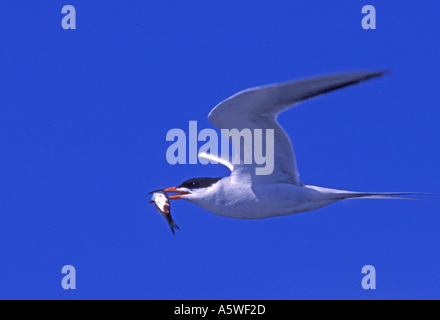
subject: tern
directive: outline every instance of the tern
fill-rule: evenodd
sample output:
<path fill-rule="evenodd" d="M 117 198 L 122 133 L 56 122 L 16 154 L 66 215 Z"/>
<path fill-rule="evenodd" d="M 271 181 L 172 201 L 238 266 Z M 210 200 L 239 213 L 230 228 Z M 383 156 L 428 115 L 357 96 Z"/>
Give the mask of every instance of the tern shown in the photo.
<path fill-rule="evenodd" d="M 326 93 L 370 79 L 383 76 L 385 72 L 353 72 L 327 75 L 283 83 L 252 88 L 240 92 L 225 100 L 212 109 L 207 119 L 218 129 L 262 129 L 274 129 L 274 169 L 270 175 L 257 175 L 255 169 L 258 165 L 254 163 L 246 165 L 241 158 L 233 164 L 222 158 L 207 154 L 198 154 L 203 158 L 216 161 L 228 167 L 232 171 L 228 177 L 210 178 L 206 177 L 189 179 L 175 187 L 160 190 L 179 194 L 169 196 L 169 200 L 183 199 L 191 202 L 219 216 L 242 219 L 259 219 L 293 214 L 315 210 L 344 199 L 374 198 L 379 199 L 409 199 L 401 195 L 409 195 L 422 194 L 409 192 L 371 193 L 340 190 L 304 184 L 300 182 L 293 148 L 288 135 L 277 122 L 277 118 L 280 113 L 296 105 L 300 102 Z M 241 146 L 234 145 L 236 154 L 243 155 L 236 150 Z"/>

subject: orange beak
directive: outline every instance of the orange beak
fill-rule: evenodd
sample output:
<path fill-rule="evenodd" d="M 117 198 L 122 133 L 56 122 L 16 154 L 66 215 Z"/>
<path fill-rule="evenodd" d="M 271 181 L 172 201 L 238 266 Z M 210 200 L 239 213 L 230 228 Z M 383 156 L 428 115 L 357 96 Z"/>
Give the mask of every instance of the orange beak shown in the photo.
<path fill-rule="evenodd" d="M 173 192 L 178 193 L 180 194 L 176 195 L 169 196 L 169 200 L 179 199 L 185 195 L 189 194 L 191 193 L 187 192 L 176 190 L 176 187 L 171 187 L 169 188 L 163 189 L 163 191 L 168 192 Z"/>

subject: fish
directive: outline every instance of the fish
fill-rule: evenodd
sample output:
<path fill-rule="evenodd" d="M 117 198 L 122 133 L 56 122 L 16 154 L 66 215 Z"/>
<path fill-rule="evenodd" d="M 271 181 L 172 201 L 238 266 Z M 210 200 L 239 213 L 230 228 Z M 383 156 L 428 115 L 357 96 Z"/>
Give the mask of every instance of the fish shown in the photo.
<path fill-rule="evenodd" d="M 173 234 L 175 235 L 175 233 L 174 229 L 176 229 L 180 230 L 180 229 L 174 221 L 171 215 L 170 208 L 170 203 L 169 198 L 166 192 L 164 191 L 157 191 L 153 193 L 152 199 L 153 200 L 148 203 L 154 203 L 156 207 L 159 212 L 166 220 Z"/>

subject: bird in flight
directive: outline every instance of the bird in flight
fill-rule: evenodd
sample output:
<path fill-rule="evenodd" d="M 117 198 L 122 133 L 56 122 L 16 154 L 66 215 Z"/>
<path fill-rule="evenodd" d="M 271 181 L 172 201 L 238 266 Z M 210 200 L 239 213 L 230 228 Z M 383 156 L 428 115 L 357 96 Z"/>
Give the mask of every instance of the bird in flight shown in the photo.
<path fill-rule="evenodd" d="M 385 72 L 351 72 L 317 77 L 248 89 L 238 93 L 218 104 L 210 113 L 208 117 L 209 121 L 219 129 L 251 129 L 273 129 L 274 137 L 274 162 L 273 173 L 266 175 L 257 175 L 255 169 L 259 166 L 255 163 L 245 164 L 242 152 L 237 152 L 240 146 L 235 144 L 234 148 L 241 158 L 233 163 L 209 154 L 199 154 L 199 156 L 225 165 L 232 171 L 228 177 L 210 178 L 205 177 L 189 179 L 177 186 L 160 190 L 178 194 L 169 196 L 169 200 L 182 199 L 190 201 L 219 216 L 242 219 L 259 219 L 293 214 L 317 209 L 344 199 L 373 198 L 383 199 L 390 198 L 408 198 L 401 195 L 421 194 L 408 192 L 376 193 L 357 192 L 333 189 L 300 183 L 294 151 L 289 137 L 276 120 L 279 114 L 303 101 L 316 96 L 370 79 L 383 76 Z"/>

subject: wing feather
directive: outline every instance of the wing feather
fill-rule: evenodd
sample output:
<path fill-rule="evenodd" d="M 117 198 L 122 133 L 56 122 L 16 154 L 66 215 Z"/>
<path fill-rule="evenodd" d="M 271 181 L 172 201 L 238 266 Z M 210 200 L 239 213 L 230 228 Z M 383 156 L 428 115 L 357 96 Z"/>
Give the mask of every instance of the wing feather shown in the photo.
<path fill-rule="evenodd" d="M 219 129 L 236 129 L 240 131 L 246 128 L 254 132 L 254 129 L 263 129 L 263 136 L 266 129 L 274 129 L 274 169 L 271 175 L 256 175 L 255 168 L 261 167 L 254 162 L 249 164 L 243 164 L 243 153 L 241 152 L 240 164 L 234 165 L 234 172 L 237 166 L 248 171 L 252 176 L 252 183 L 289 183 L 301 185 L 297 168 L 296 161 L 292 145 L 288 135 L 277 122 L 277 117 L 280 113 L 302 101 L 341 88 L 361 82 L 375 77 L 382 76 L 385 72 L 352 72 L 348 73 L 335 74 L 276 84 L 253 88 L 242 91 L 225 100 L 212 109 L 208 117 L 209 121 Z M 263 144 L 263 156 L 266 152 L 264 142 Z M 238 146 L 234 145 L 237 153 Z"/>

